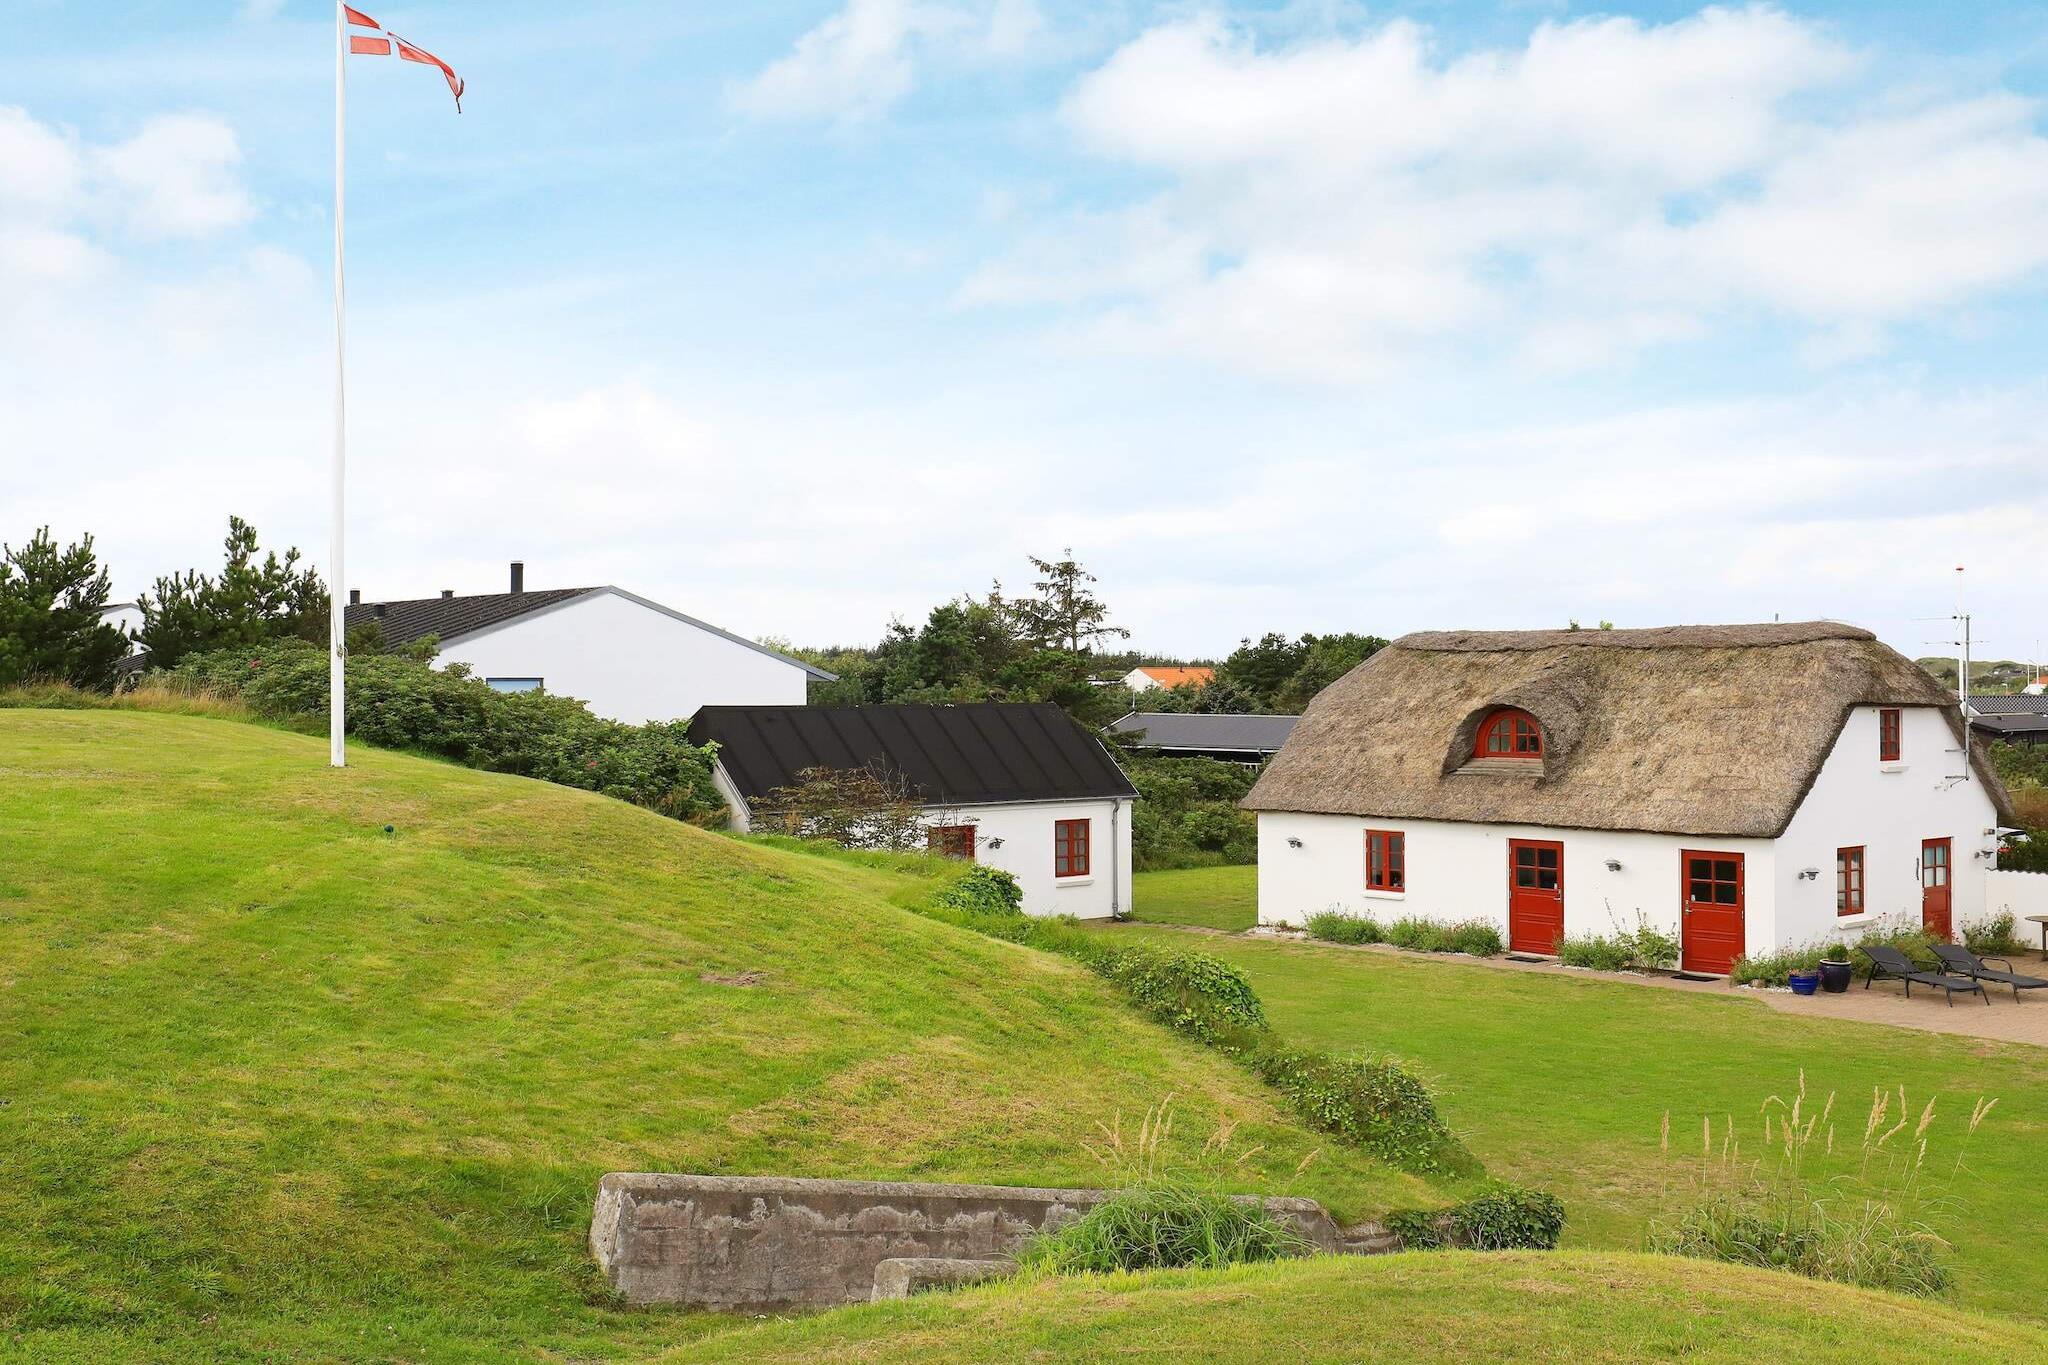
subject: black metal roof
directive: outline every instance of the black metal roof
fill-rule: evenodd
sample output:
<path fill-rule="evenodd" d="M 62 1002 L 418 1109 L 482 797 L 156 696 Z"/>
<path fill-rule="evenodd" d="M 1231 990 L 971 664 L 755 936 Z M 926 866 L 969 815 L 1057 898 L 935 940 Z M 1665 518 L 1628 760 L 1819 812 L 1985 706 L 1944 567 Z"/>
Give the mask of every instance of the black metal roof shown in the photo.
<path fill-rule="evenodd" d="M 1271 754 L 1279 750 L 1300 718 L 1292 715 L 1205 714 L 1199 713 L 1133 712 L 1113 722 L 1109 728 L 1118 733 L 1143 732 L 1137 743 L 1140 748 Z"/>
<path fill-rule="evenodd" d="M 2008 715 L 2019 714 L 2048 715 L 2048 695 L 2002 694 L 1971 694 L 1970 705 L 1973 710 L 1984 715 Z"/>
<path fill-rule="evenodd" d="M 380 623 L 387 645 L 400 645 L 432 634 L 445 643 L 591 594 L 612 594 L 729 641 L 803 669 L 809 676 L 829 682 L 837 676 L 723 629 L 614 586 L 602 586 L 348 604 L 345 610 L 345 625 L 350 632 L 375 620 Z"/>
<path fill-rule="evenodd" d="M 1971 726 L 1980 734 L 1990 738 L 2028 734 L 2048 733 L 2048 714 L 2022 713 L 2010 713 L 1999 715 L 1979 715 L 1971 718 Z"/>
<path fill-rule="evenodd" d="M 880 764 L 902 775 L 926 804 L 994 804 L 1047 800 L 1136 797 L 1136 791 L 1098 738 L 1053 704 L 979 703 L 958 705 L 776 706 L 705 706 L 692 719 L 688 734 L 693 743 L 718 742 L 720 763 L 742 797 L 751 804 L 778 788 L 797 784 L 797 773 L 808 768 L 848 769 Z"/>

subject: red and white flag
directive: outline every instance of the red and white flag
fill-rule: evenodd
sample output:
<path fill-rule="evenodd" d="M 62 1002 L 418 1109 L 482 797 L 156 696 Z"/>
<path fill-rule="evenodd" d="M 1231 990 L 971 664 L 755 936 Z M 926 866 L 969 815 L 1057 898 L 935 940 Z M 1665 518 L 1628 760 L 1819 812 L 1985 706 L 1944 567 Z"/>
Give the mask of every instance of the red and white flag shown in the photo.
<path fill-rule="evenodd" d="M 342 8 L 348 24 L 353 27 L 375 30 L 368 35 L 351 32 L 349 36 L 349 51 L 356 55 L 391 56 L 395 52 L 400 59 L 439 68 L 455 98 L 458 113 L 465 83 L 447 63 L 424 49 L 412 44 L 383 28 L 378 22 L 360 11 L 344 4 Z"/>

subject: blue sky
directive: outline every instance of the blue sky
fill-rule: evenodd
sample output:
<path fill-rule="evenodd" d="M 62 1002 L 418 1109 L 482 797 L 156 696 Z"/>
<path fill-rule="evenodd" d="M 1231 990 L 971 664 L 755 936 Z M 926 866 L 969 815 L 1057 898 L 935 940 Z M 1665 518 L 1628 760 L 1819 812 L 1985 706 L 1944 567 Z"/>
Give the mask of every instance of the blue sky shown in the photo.
<path fill-rule="evenodd" d="M 752 635 L 848 643 L 1071 544 L 1144 648 L 1204 654 L 1258 632 L 1846 617 L 1917 654 L 1945 635 L 1961 563 L 1987 655 L 2048 649 L 2039 579 L 2048 550 L 2048 118 L 2048 12 L 2026 4 L 1740 7 L 1475 4 L 1062 5 L 1034 0 L 831 0 L 803 5 L 415 3 L 360 8 L 457 65 L 471 87 L 458 118 L 433 71 L 361 58 L 350 65 L 351 584 L 376 597 L 495 589 L 515 556 L 536 585 L 613 581 Z M 332 13 L 324 3 L 12 3 L 0 91 L 0 538 L 94 530 L 126 596 L 160 572 L 210 561 L 228 511 L 325 557 Z"/>

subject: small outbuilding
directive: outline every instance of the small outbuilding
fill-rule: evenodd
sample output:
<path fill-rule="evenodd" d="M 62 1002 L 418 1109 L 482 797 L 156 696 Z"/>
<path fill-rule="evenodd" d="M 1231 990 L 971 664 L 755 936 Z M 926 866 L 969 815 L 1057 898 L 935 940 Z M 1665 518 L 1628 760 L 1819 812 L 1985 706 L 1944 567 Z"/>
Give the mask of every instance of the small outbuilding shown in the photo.
<path fill-rule="evenodd" d="M 729 805 L 732 828 L 743 833 L 761 826 L 780 793 L 799 786 L 807 772 L 868 770 L 898 780 L 918 802 L 929 851 L 989 864 L 1014 874 L 1022 888 L 1026 913 L 1100 919 L 1120 914 L 1131 906 L 1131 806 L 1139 794 L 1098 737 L 1053 704 L 979 703 L 958 705 L 770 706 L 706 706 L 688 728 L 692 743 L 718 745 L 713 779 Z"/>
<path fill-rule="evenodd" d="M 1419 633 L 1395 641 L 1317 696 L 1243 804 L 1259 816 L 1259 921 L 1291 925 L 1320 910 L 1495 923 L 1514 952 L 1552 955 L 1563 937 L 1634 927 L 1638 917 L 1680 939 L 1685 969 L 1724 974 L 1739 955 L 1850 936 L 1880 918 L 1910 917 L 1944 938 L 1982 914 L 2000 826 L 2012 823 L 2010 800 L 1963 724 L 1956 699 L 1912 661 L 1852 625 L 1811 622 L 1634 630 Z"/>
<path fill-rule="evenodd" d="M 1299 716 L 1208 713 L 1132 712 L 1111 723 L 1109 730 L 1114 734 L 1131 736 L 1132 747 L 1168 757 L 1204 757 L 1256 767 L 1278 753 L 1298 720 Z"/>

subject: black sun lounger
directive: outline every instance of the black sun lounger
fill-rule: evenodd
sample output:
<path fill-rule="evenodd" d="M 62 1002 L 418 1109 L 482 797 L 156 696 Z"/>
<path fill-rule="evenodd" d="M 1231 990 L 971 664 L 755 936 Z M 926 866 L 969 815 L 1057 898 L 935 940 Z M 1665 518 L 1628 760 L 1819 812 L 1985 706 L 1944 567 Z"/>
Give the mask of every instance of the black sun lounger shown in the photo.
<path fill-rule="evenodd" d="M 1906 996 L 1910 998 L 1911 985 L 1915 983 L 1946 990 L 1950 1007 L 1956 992 L 1978 993 L 1988 1006 L 1988 996 L 1979 982 L 1968 976 L 1922 970 L 1900 950 L 1888 946 L 1874 945 L 1857 949 L 1872 961 L 1875 969 L 1866 983 L 1866 988 L 1879 977 L 1892 977 L 1904 981 Z"/>

